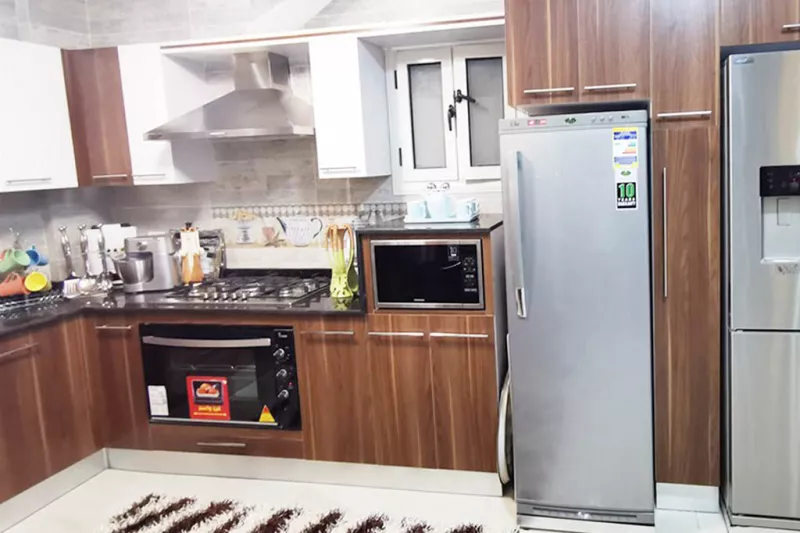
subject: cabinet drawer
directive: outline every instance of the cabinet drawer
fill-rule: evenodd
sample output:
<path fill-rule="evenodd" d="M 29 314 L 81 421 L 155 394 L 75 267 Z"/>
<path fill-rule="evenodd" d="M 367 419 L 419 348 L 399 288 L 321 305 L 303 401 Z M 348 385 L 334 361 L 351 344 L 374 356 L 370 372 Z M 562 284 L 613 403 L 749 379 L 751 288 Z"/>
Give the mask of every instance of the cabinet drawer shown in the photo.
<path fill-rule="evenodd" d="M 303 458 L 303 443 L 302 434 L 298 432 L 279 432 L 260 430 L 249 430 L 187 426 L 150 424 L 150 433 L 152 449 L 157 450 L 238 455 L 291 458 Z"/>

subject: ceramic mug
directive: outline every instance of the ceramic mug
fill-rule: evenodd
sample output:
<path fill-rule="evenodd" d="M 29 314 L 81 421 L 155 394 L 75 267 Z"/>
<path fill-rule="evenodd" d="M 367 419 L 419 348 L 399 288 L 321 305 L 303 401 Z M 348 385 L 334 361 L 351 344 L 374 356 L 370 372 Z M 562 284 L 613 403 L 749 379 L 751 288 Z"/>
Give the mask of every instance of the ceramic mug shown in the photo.
<path fill-rule="evenodd" d="M 30 265 L 33 266 L 43 266 L 47 265 L 49 261 L 45 255 L 37 250 L 36 250 L 35 246 L 31 246 L 26 252 L 29 257 L 31 262 Z"/>
<path fill-rule="evenodd" d="M 40 272 L 32 272 L 24 279 L 24 285 L 27 291 L 32 292 L 43 292 L 48 291 L 52 288 L 52 284 L 46 275 Z"/>
<path fill-rule="evenodd" d="M 407 214 L 410 219 L 418 220 L 422 220 L 428 218 L 428 211 L 426 202 L 423 200 L 418 200 L 416 201 L 411 201 L 407 203 Z"/>
<path fill-rule="evenodd" d="M 473 217 L 477 214 L 477 203 L 475 199 L 470 199 L 468 200 L 464 200 L 459 202 L 457 208 L 457 215 L 459 219 L 469 219 Z"/>
<path fill-rule="evenodd" d="M 8 249 L 3 252 L 2 260 L 0 260 L 0 273 L 6 273 L 21 270 L 30 266 L 31 262 L 29 255 L 24 250 Z"/>
<path fill-rule="evenodd" d="M 25 287 L 23 278 L 17 272 L 12 272 L 0 285 L 0 296 L 6 297 L 11 296 L 27 294 L 28 292 Z"/>
<path fill-rule="evenodd" d="M 446 220 L 452 218 L 456 215 L 456 207 L 454 198 L 448 194 L 441 192 L 435 192 L 426 196 L 426 202 L 430 218 L 434 220 Z"/>

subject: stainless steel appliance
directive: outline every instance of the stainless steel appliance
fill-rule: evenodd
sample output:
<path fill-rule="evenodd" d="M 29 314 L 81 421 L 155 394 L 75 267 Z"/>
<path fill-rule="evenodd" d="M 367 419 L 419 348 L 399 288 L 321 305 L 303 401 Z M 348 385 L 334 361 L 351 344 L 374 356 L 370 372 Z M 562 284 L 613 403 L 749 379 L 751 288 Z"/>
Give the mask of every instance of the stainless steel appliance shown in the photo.
<path fill-rule="evenodd" d="M 370 250 L 373 268 L 372 275 L 375 308 L 401 309 L 484 309 L 484 290 L 482 248 L 481 239 L 449 240 L 398 240 L 371 240 Z"/>
<path fill-rule="evenodd" d="M 654 512 L 650 189 L 647 112 L 635 111 L 534 116 L 501 122 L 500 129 L 506 241 L 509 360 L 512 386 L 514 469 L 518 520 L 521 526 L 531 526 L 532 515 L 589 520 L 653 524 Z"/>
<path fill-rule="evenodd" d="M 301 420 L 293 328 L 287 327 L 208 325 L 144 324 L 140 328 L 145 378 L 151 423 L 190 423 L 260 428 L 301 429 Z"/>
<path fill-rule="evenodd" d="M 124 284 L 124 290 L 128 293 L 135 293 L 171 290 L 180 283 L 174 243 L 170 236 L 165 234 L 125 238 L 125 254 L 112 258 L 116 269 Z"/>
<path fill-rule="evenodd" d="M 800 51 L 731 55 L 724 67 L 724 122 L 723 253 L 724 261 L 723 290 L 725 326 L 724 342 L 725 436 L 724 499 L 732 524 L 800 529 L 800 331 Z"/>

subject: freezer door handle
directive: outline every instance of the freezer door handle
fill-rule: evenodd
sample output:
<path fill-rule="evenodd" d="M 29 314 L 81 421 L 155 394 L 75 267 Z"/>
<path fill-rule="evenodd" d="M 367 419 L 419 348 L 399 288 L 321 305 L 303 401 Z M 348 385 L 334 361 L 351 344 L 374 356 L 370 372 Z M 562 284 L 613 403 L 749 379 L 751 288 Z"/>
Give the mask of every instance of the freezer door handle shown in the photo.
<path fill-rule="evenodd" d="M 663 290 L 663 298 L 667 300 L 668 294 L 668 226 L 667 183 L 667 169 L 665 166 L 662 171 L 662 246 Z"/>
<path fill-rule="evenodd" d="M 516 303 L 517 316 L 523 319 L 527 318 L 526 293 L 525 288 L 522 234 L 523 223 L 522 214 L 519 203 L 522 196 L 521 192 L 522 182 L 522 153 L 515 150 L 513 164 L 511 168 L 512 175 L 507 187 L 503 187 L 503 193 L 506 197 L 506 204 L 510 211 L 510 218 L 513 228 L 512 233 L 514 258 L 512 265 L 513 279 Z"/>

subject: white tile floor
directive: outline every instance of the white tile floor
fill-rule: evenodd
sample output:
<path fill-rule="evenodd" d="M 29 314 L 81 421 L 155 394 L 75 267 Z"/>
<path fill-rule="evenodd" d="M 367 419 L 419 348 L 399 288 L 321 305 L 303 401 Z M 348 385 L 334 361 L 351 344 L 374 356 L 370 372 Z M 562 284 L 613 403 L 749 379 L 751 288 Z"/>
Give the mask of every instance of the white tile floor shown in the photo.
<path fill-rule="evenodd" d="M 512 499 L 363 488 L 319 484 L 139 473 L 115 470 L 106 470 L 29 518 L 10 529 L 6 533 L 88 533 L 109 531 L 107 524 L 109 519 L 146 494 L 154 492 L 172 496 L 195 496 L 202 501 L 230 499 L 254 506 L 266 513 L 271 507 L 302 506 L 311 518 L 320 512 L 341 508 L 345 513 L 349 523 L 379 511 L 389 515 L 397 526 L 402 518 L 416 518 L 426 521 L 440 531 L 468 522 L 483 524 L 487 533 L 506 533 L 515 529 L 515 507 Z M 722 515 L 670 511 L 657 511 L 655 533 L 727 533 Z M 544 520 L 542 531 L 572 531 L 586 533 L 652 532 L 654 528 L 564 521 Z M 299 533 L 301 528 L 293 526 L 288 533 Z M 243 527 L 240 531 L 250 531 L 251 527 Z"/>

